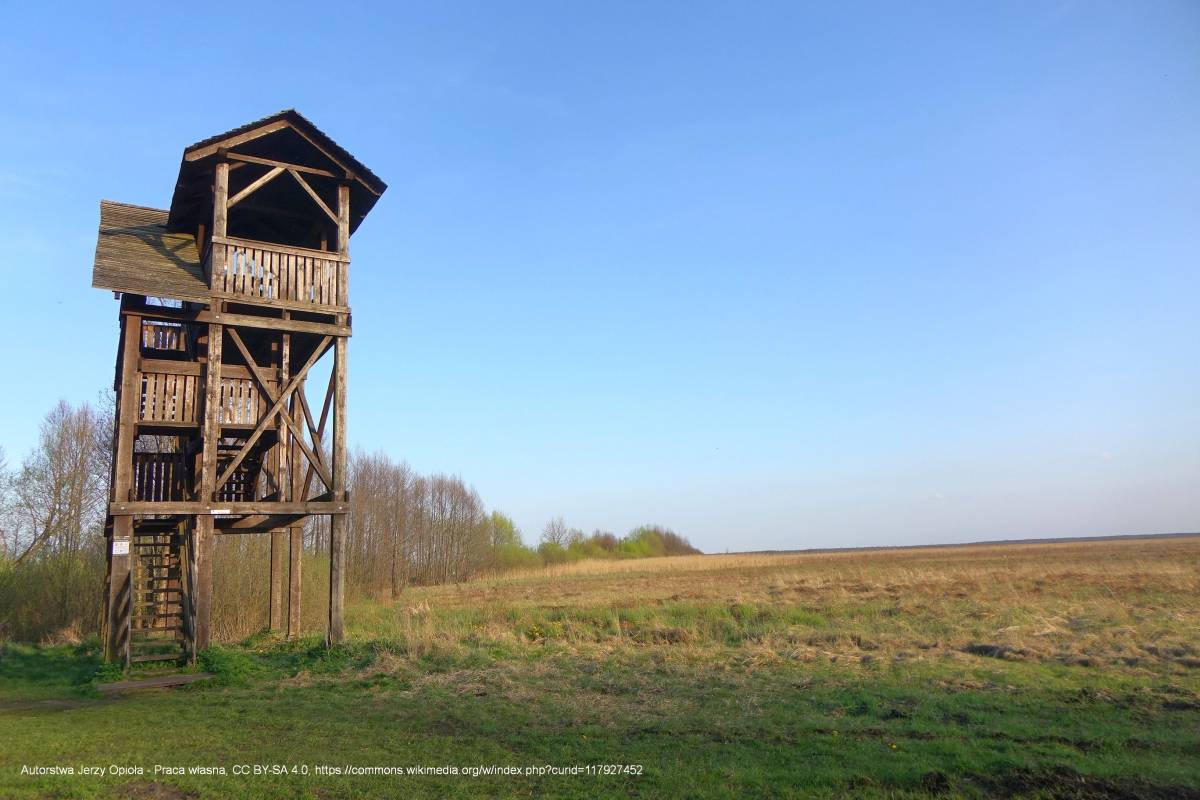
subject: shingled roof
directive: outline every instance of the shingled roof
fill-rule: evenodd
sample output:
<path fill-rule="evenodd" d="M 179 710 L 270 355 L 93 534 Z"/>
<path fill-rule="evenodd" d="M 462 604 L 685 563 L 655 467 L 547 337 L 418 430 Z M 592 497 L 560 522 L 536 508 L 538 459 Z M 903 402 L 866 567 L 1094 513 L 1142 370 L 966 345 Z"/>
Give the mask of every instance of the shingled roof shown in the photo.
<path fill-rule="evenodd" d="M 121 292 L 207 303 L 209 295 L 194 237 L 188 233 L 169 233 L 166 227 L 168 211 L 103 200 L 100 205 L 100 223 L 92 279 L 93 287 Z"/>

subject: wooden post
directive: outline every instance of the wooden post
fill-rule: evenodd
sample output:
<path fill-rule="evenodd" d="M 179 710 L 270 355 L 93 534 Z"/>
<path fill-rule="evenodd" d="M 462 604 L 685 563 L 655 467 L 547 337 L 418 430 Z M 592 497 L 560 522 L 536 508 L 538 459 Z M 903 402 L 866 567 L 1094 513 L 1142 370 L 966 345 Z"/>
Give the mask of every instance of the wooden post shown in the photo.
<path fill-rule="evenodd" d="M 345 500 L 347 459 L 346 444 L 346 337 L 337 337 L 335 341 L 335 359 L 333 367 L 335 380 L 333 443 L 333 497 L 337 500 Z M 344 571 L 345 541 L 347 514 L 331 515 L 330 538 L 330 595 L 328 643 L 335 644 L 344 641 Z"/>
<path fill-rule="evenodd" d="M 202 461 L 198 499 L 209 504 L 215 500 L 218 452 L 220 438 L 222 409 L 220 405 L 223 325 L 209 322 L 207 361 L 205 367 L 205 397 L 202 436 Z M 196 621 L 195 630 L 195 649 L 198 653 L 208 647 L 210 635 L 212 580 L 212 551 L 214 532 L 214 520 L 210 514 L 198 514 L 195 525 L 196 571 L 195 604 Z M 216 167 L 213 235 L 222 238 L 226 235 L 229 163 L 222 159 Z M 224 248 L 214 248 L 212 253 L 213 275 L 224 274 Z"/>
<path fill-rule="evenodd" d="M 271 532 L 270 549 L 270 596 L 269 629 L 274 632 L 283 630 L 285 622 L 284 595 L 284 563 L 287 529 L 278 529 Z M 294 468 L 289 458 L 291 450 L 288 440 L 289 432 L 286 425 L 278 424 L 278 440 L 275 450 L 276 472 L 276 489 L 280 500 L 295 500 L 289 494 L 291 483 L 290 475 Z M 286 386 L 289 379 L 290 351 L 291 337 L 287 332 L 281 335 L 280 366 L 278 375 L 280 388 Z M 290 316 L 285 310 L 284 319 Z"/>
<path fill-rule="evenodd" d="M 340 255 L 349 257 L 350 218 L 350 189 L 348 183 L 342 182 L 338 188 L 338 251 Z M 337 303 L 343 306 L 349 306 L 348 291 L 348 279 L 349 261 L 344 261 L 337 264 Z"/>
<path fill-rule="evenodd" d="M 294 526 L 290 529 L 289 558 L 289 579 L 287 633 L 287 638 L 292 639 L 298 638 L 301 631 L 301 596 L 303 533 L 303 527 Z"/>
<path fill-rule="evenodd" d="M 287 638 L 294 639 L 299 637 L 301 629 L 301 597 L 303 533 L 303 525 L 297 524 L 289 529 L 289 574 L 287 620 Z M 303 494 L 303 480 L 299 466 L 299 450 L 294 444 L 290 447 L 289 462 L 292 466 L 288 474 L 289 498 L 292 502 L 301 502 L 307 499 Z M 303 392 L 303 384 L 299 389 Z"/>
<path fill-rule="evenodd" d="M 335 338 L 333 374 L 334 386 L 334 406 L 332 492 L 335 500 L 345 500 L 347 475 L 346 422 L 347 337 L 339 336 Z M 328 644 L 341 643 L 345 638 L 344 622 L 345 543 L 347 514 L 331 515 L 330 534 L 330 583 Z M 338 252 L 345 257 L 349 255 L 350 194 L 348 182 L 341 182 L 338 188 Z M 337 279 L 338 303 L 348 305 L 348 262 L 340 262 Z"/>
<path fill-rule="evenodd" d="M 199 497 L 202 502 L 211 503 L 214 499 L 217 470 L 217 458 L 222 410 L 220 404 L 223 325 L 211 322 L 208 326 L 208 359 L 205 369 L 205 394 L 203 435 L 203 450 Z M 196 622 L 195 636 L 197 653 L 209 645 L 212 581 L 212 551 L 214 532 L 214 521 L 211 514 L 198 514 L 196 521 L 196 575 L 195 600 Z"/>
<path fill-rule="evenodd" d="M 276 632 L 282 630 L 284 625 L 283 591 L 284 579 L 284 551 L 286 539 L 286 529 L 277 529 L 270 532 L 269 590 L 270 594 L 269 621 L 269 631 Z"/>
<path fill-rule="evenodd" d="M 141 399 L 141 382 L 138 367 L 143 319 L 137 315 L 124 315 L 122 319 L 121 369 L 111 501 L 128 501 L 132 483 L 132 464 L 137 422 Z M 129 648 L 130 620 L 133 602 L 131 576 L 133 516 L 114 517 L 108 555 L 109 576 L 106 603 L 106 619 L 105 660 L 129 664 Z"/>
<path fill-rule="evenodd" d="M 213 237 L 224 238 L 227 234 L 228 196 L 229 162 L 222 160 L 216 166 L 214 192 L 214 212 Z M 226 250 L 224 246 L 218 246 L 214 241 L 210 256 L 209 288 L 213 289 L 217 283 L 219 276 L 223 276 L 226 268 L 225 260 Z"/>

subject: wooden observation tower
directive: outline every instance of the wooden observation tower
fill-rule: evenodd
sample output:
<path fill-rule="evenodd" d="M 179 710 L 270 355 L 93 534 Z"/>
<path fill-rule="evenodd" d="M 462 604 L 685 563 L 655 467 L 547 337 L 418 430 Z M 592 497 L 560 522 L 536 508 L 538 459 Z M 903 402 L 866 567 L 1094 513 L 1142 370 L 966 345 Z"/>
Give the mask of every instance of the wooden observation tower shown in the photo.
<path fill-rule="evenodd" d="M 102 201 L 92 286 L 113 291 L 120 299 L 120 337 L 116 362 L 116 422 L 107 533 L 105 655 L 114 662 L 191 659 L 208 644 L 212 598 L 212 549 L 215 535 L 270 534 L 270 626 L 295 637 L 300 625 L 300 560 L 304 522 L 317 515 L 330 515 L 329 642 L 342 640 L 347 457 L 345 419 L 348 340 L 352 332 L 348 290 L 350 237 L 387 187 L 377 176 L 296 111 L 288 110 L 193 144 L 184 151 L 169 211 Z M 306 393 L 307 380 L 327 353 L 333 356 L 322 402 Z"/>

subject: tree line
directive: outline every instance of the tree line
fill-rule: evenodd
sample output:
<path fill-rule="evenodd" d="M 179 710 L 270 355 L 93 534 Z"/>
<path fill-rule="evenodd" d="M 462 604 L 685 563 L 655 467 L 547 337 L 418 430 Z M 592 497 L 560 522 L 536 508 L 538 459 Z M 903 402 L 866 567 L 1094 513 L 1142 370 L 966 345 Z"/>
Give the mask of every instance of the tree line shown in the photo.
<path fill-rule="evenodd" d="M 643 525 L 623 537 L 599 529 L 588 535 L 557 517 L 546 524 L 536 545 L 527 545 L 510 517 L 487 507 L 477 492 L 456 475 L 424 475 L 382 453 L 353 452 L 349 460 L 348 486 L 351 501 L 346 550 L 347 596 L 382 599 L 400 597 L 406 586 L 459 582 L 473 577 L 591 558 L 633 558 L 698 553 L 684 538 L 661 526 Z M 104 394 L 96 404 L 59 402 L 43 419 L 35 448 L 18 465 L 10 466 L 0 448 L 0 639 L 40 640 L 52 635 L 73 639 L 95 634 L 99 628 L 105 565 L 104 521 L 110 481 L 114 410 L 111 395 Z M 228 631 L 230 636 L 252 632 L 266 607 L 265 583 L 257 573 L 266 569 L 267 537 L 219 537 L 214 552 L 214 629 Z M 328 523 L 321 517 L 310 521 L 305 534 L 306 557 L 319 563 L 328 553 Z M 157 449 L 157 442 L 139 442 L 139 449 Z"/>

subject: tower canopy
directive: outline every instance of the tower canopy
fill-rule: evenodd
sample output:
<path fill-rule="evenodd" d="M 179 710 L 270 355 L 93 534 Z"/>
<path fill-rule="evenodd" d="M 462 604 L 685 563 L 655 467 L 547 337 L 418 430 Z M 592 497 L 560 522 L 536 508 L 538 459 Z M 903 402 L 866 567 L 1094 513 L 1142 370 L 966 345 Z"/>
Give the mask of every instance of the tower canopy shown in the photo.
<path fill-rule="evenodd" d="M 229 234 L 234 236 L 315 247 L 329 221 L 320 204 L 330 209 L 336 208 L 337 184 L 344 182 L 350 186 L 350 232 L 356 230 L 387 186 L 379 177 L 297 111 L 289 109 L 195 143 L 184 150 L 167 221 L 167 231 L 195 233 L 198 226 L 211 223 L 214 175 L 216 163 L 223 158 L 230 161 L 229 197 L 234 198 L 247 187 L 256 187 L 229 219 Z"/>

